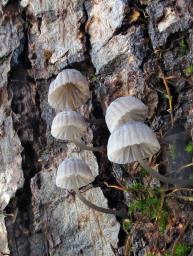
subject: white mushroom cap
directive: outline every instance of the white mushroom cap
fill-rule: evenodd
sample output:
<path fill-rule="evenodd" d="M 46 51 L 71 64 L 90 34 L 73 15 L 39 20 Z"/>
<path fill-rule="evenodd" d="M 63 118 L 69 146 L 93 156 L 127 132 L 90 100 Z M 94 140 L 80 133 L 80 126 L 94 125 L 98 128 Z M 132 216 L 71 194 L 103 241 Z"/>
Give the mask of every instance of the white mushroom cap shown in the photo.
<path fill-rule="evenodd" d="M 28 6 L 29 2 L 29 0 L 21 0 L 20 2 L 20 6 L 24 8 Z"/>
<path fill-rule="evenodd" d="M 94 181 L 94 177 L 89 167 L 86 163 L 86 162 L 80 159 L 72 158 L 68 158 L 70 159 L 65 160 L 59 165 L 56 177 L 56 186 L 66 189 L 74 189 L 76 185 L 79 188 L 84 186 Z"/>
<path fill-rule="evenodd" d="M 58 110 L 72 109 L 74 110 L 76 109 L 86 102 L 89 97 L 89 88 L 87 79 L 78 71 L 73 69 L 66 69 L 64 70 L 58 74 L 55 80 L 51 82 L 49 89 L 48 96 L 48 103 L 54 108 Z"/>
<path fill-rule="evenodd" d="M 74 141 L 80 142 L 82 137 L 86 134 L 87 128 L 87 124 L 82 116 L 78 113 L 74 111 L 65 111 L 58 113 L 53 120 L 51 130 L 51 135 L 57 139 L 65 140 Z"/>
<path fill-rule="evenodd" d="M 151 129 L 148 126 L 141 122 L 130 121 L 114 131 L 110 136 L 109 139 L 108 143 L 107 148 L 108 159 L 113 162 L 115 163 L 122 164 L 130 163 L 136 161 L 137 161 L 132 152 L 132 146 L 134 145 L 138 145 L 139 149 L 141 152 L 143 159 L 147 158 L 153 155 L 159 151 L 160 147 L 159 143 L 155 135 Z"/>
<path fill-rule="evenodd" d="M 147 115 L 148 109 L 146 105 L 138 99 L 134 97 L 130 96 L 126 96 L 124 97 L 120 97 L 115 100 L 108 106 L 105 117 L 106 123 L 110 132 L 112 132 L 123 124 L 128 122 L 129 121 L 144 121 Z"/>

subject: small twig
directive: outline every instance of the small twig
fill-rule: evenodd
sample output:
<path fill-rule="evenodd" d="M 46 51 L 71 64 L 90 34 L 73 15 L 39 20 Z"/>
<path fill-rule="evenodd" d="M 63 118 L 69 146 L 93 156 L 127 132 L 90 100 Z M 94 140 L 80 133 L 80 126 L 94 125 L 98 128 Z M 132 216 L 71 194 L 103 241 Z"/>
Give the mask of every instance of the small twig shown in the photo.
<path fill-rule="evenodd" d="M 193 197 L 185 196 L 175 196 L 175 198 L 184 200 L 185 201 L 193 202 Z"/>
<path fill-rule="evenodd" d="M 189 163 L 189 164 L 184 165 L 177 169 L 178 170 L 171 171 L 171 172 L 166 174 L 165 176 L 169 177 L 170 175 L 175 174 L 175 173 L 180 171 L 186 168 L 188 168 L 192 166 L 193 166 L 193 163 Z"/>
<path fill-rule="evenodd" d="M 169 77 L 165 77 L 166 82 L 168 80 L 170 80 L 176 78 L 176 76 L 167 76 Z"/>
<path fill-rule="evenodd" d="M 174 242 L 172 249 L 172 255 L 174 255 L 174 251 L 177 244 L 180 240 L 182 236 L 188 227 L 190 222 L 192 218 L 189 218 L 184 227 L 181 231 L 180 233 Z"/>
<path fill-rule="evenodd" d="M 169 89 L 167 80 L 169 80 L 169 77 L 166 78 L 164 75 L 164 74 L 161 68 L 159 66 L 160 77 L 163 81 L 168 97 L 169 103 L 169 110 L 171 118 L 171 123 L 173 128 L 174 124 L 174 120 L 173 113 L 173 107 L 172 96 L 170 92 L 170 89 Z"/>
<path fill-rule="evenodd" d="M 118 190 L 128 192 L 132 192 L 130 193 L 135 192 L 142 192 L 140 193 L 148 192 L 148 190 L 146 189 L 139 188 L 137 189 L 129 187 L 125 187 L 122 185 L 118 186 L 114 185 L 110 185 L 106 182 L 103 183 L 109 188 L 117 189 Z"/>
<path fill-rule="evenodd" d="M 189 188 L 177 188 L 173 189 L 174 188 L 165 190 L 165 192 L 167 192 L 171 190 L 173 190 L 165 196 L 167 196 L 167 197 L 177 192 L 182 191 L 193 191 L 193 189 Z"/>
<path fill-rule="evenodd" d="M 125 245 L 125 249 L 124 256 L 126 256 L 130 255 L 131 247 L 132 249 L 131 242 L 131 235 L 128 235 Z"/>
<path fill-rule="evenodd" d="M 125 251 L 124 256 L 129 256 L 132 248 L 132 244 L 131 240 L 132 238 L 132 234 L 133 234 L 136 229 L 137 231 L 138 225 L 142 224 L 141 223 L 142 218 L 143 220 L 143 216 L 141 216 L 137 222 L 133 224 L 132 228 L 127 238 L 125 245 Z"/>
<path fill-rule="evenodd" d="M 12 82 L 14 82 L 27 83 L 27 81 L 20 80 L 14 79 L 9 80 Z"/>
<path fill-rule="evenodd" d="M 98 214 L 95 212 L 96 211 L 92 209 L 93 214 L 95 218 L 97 225 L 99 229 L 99 234 L 101 238 L 102 245 L 103 247 L 104 243 L 107 245 L 107 241 L 104 234 L 101 226 L 100 223 Z"/>
<path fill-rule="evenodd" d="M 16 216 L 13 214 L 7 214 L 6 212 L 2 211 L 0 211 L 0 216 L 7 217 L 12 217 L 12 218 Z"/>
<path fill-rule="evenodd" d="M 103 183 L 109 188 L 113 188 L 118 190 L 125 191 L 127 190 L 127 188 L 121 185 L 119 186 L 114 185 L 110 185 L 106 182 Z"/>
<path fill-rule="evenodd" d="M 161 211 L 162 211 L 165 198 L 165 193 L 162 193 L 161 200 L 160 208 L 159 209 L 158 213 L 156 217 L 156 221 L 155 219 L 156 223 L 159 219 L 161 215 Z"/>
<path fill-rule="evenodd" d="M 193 163 L 188 163 L 190 164 L 187 164 L 183 166 L 178 169 L 179 171 L 189 167 L 193 166 Z"/>

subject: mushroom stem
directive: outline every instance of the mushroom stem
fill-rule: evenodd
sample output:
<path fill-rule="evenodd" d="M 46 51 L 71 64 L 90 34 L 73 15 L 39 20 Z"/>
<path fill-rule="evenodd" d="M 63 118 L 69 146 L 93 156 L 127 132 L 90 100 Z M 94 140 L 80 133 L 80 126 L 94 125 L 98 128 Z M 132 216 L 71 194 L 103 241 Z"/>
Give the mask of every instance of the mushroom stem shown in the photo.
<path fill-rule="evenodd" d="M 193 185 L 193 181 L 189 180 L 179 179 L 173 178 L 169 178 L 162 175 L 157 172 L 153 169 L 151 169 L 143 159 L 141 152 L 139 149 L 140 148 L 136 145 L 133 145 L 132 148 L 132 152 L 134 156 L 143 168 L 146 170 L 153 176 L 160 180 L 161 182 L 169 184 L 185 186 L 191 186 Z"/>
<path fill-rule="evenodd" d="M 84 150 L 93 151 L 100 151 L 100 152 L 104 150 L 104 148 L 102 146 L 98 147 L 94 147 L 88 146 L 82 143 L 75 141 L 73 141 L 77 146 Z"/>
<path fill-rule="evenodd" d="M 126 212 L 122 210 L 117 210 L 109 209 L 101 207 L 98 206 L 94 204 L 89 201 L 83 196 L 82 195 L 77 187 L 75 187 L 74 190 L 81 201 L 89 207 L 95 210 L 103 213 L 116 215 L 120 217 L 126 217 Z"/>

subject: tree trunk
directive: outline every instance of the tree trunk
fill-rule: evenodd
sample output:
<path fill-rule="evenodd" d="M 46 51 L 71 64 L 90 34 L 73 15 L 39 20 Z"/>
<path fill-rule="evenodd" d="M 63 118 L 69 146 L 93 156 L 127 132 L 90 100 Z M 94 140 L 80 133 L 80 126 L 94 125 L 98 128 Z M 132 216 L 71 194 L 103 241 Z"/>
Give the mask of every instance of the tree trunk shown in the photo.
<path fill-rule="evenodd" d="M 147 122 L 157 134 L 163 144 L 161 153 L 157 162 L 167 162 L 163 169 L 167 173 L 193 161 L 187 149 L 187 145 L 191 145 L 193 132 L 193 28 L 193 4 L 191 0 L 138 0 L 134 1 L 124 0 L 42 0 L 20 0 L 14 1 L 2 0 L 0 4 L 0 131 L 0 255 L 26 256 L 59 255 L 66 256 L 123 255 L 127 248 L 124 247 L 127 236 L 122 227 L 122 219 L 94 211 L 83 204 L 72 191 L 63 190 L 56 187 L 55 178 L 58 165 L 67 157 L 77 157 L 86 160 L 96 178 L 92 188 L 85 189 L 84 195 L 87 199 L 100 206 L 119 209 L 126 208 L 131 201 L 126 192 L 107 187 L 105 183 L 118 186 L 117 180 L 121 180 L 128 184 L 135 179 L 135 168 L 131 168 L 131 174 L 122 170 L 119 166 L 109 162 L 104 152 L 82 151 L 72 143 L 59 142 L 52 137 L 50 131 L 52 121 L 56 113 L 48 104 L 47 100 L 49 85 L 61 70 L 68 68 L 77 69 L 89 79 L 90 97 L 87 103 L 80 108 L 79 112 L 87 118 L 104 119 L 106 109 L 113 100 L 121 96 L 132 95 L 142 100 L 149 108 Z M 105 122 L 98 125 L 90 125 L 85 141 L 89 145 L 106 147 L 109 134 Z M 144 246 L 144 240 L 137 234 L 133 241 L 135 255 L 146 255 L 146 247 L 151 248 L 150 238 Z M 171 174 L 178 177 L 188 178 L 187 169 Z M 175 151 L 167 148 L 168 143 Z"/>

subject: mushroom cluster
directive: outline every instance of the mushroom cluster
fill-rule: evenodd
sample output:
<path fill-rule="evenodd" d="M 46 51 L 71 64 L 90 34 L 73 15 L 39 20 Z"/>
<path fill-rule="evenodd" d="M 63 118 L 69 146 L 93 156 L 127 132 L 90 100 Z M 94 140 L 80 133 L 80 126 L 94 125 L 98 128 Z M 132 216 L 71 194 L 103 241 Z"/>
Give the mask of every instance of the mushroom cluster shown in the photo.
<path fill-rule="evenodd" d="M 65 69 L 57 75 L 56 79 L 52 81 L 49 88 L 48 97 L 48 103 L 54 108 L 59 111 L 63 111 L 57 114 L 54 119 L 52 124 L 51 131 L 52 136 L 58 139 L 63 140 L 70 141 L 74 143 L 82 149 L 94 151 L 100 151 L 101 147 L 89 147 L 85 145 L 82 141 L 82 137 L 86 135 L 87 131 L 87 124 L 86 119 L 77 112 L 75 110 L 85 103 L 89 97 L 89 85 L 87 79 L 79 71 L 72 69 Z"/>
<path fill-rule="evenodd" d="M 55 80 L 50 84 L 48 96 L 48 102 L 51 106 L 57 110 L 62 111 L 57 114 L 53 120 L 51 128 L 51 135 L 57 139 L 70 141 L 74 143 L 82 149 L 97 151 L 101 149 L 100 147 L 89 147 L 82 143 L 82 137 L 86 134 L 87 130 L 87 123 L 85 119 L 82 115 L 75 111 L 79 107 L 86 102 L 89 97 L 89 88 L 87 79 L 82 75 L 79 71 L 71 69 L 67 69 L 59 73 Z M 61 188 L 70 189 L 74 190 L 79 198 L 84 203 L 88 206 L 96 210 L 101 212 L 110 214 L 114 214 L 118 216 L 124 216 L 125 212 L 109 209 L 103 208 L 98 206 L 94 204 L 89 201 L 80 193 L 79 188 L 85 186 L 94 181 L 95 178 L 86 162 L 80 159 L 74 158 L 70 158 L 65 160 L 59 165 L 56 178 L 56 185 Z"/>
<path fill-rule="evenodd" d="M 147 125 L 143 123 L 147 116 L 147 107 L 138 99 L 134 97 L 130 96 L 126 96 L 118 98 L 109 105 L 107 109 L 105 119 L 108 127 L 111 134 L 108 141 L 107 149 L 108 159 L 112 162 L 116 163 L 121 164 L 131 163 L 137 161 L 145 169 L 152 175 L 159 179 L 161 182 L 172 184 L 185 186 L 192 185 L 192 181 L 185 180 L 166 177 L 160 174 L 156 171 L 148 166 L 148 164 L 143 160 L 152 156 L 160 150 L 160 145 L 155 135 L 151 129 Z"/>
<path fill-rule="evenodd" d="M 145 160 L 157 153 L 160 149 L 160 145 L 154 133 L 144 122 L 147 116 L 148 108 L 137 98 L 131 96 L 119 97 L 109 105 L 107 109 L 105 118 L 107 126 L 111 134 L 108 141 L 107 150 L 108 159 L 112 162 L 119 164 L 131 163 L 136 161 L 151 174 L 163 182 L 183 186 L 192 185 L 191 181 L 179 179 L 169 178 L 162 175 L 155 170 L 149 167 Z M 83 149 L 95 151 L 100 151 L 102 147 L 89 147 L 82 142 L 82 137 L 87 133 L 87 120 L 79 113 L 74 111 L 86 102 L 89 97 L 89 88 L 87 79 L 78 71 L 71 69 L 67 69 L 62 71 L 50 85 L 48 97 L 49 104 L 57 110 L 62 111 L 57 114 L 53 120 L 51 130 L 51 135 L 57 139 L 71 141 Z M 69 189 L 75 191 L 80 200 L 88 206 L 103 213 L 114 214 L 118 216 L 125 217 L 126 213 L 125 210 L 116 210 L 103 208 L 96 205 L 86 199 L 78 189 L 93 182 L 95 178 L 86 162 L 77 158 L 70 158 L 65 160 L 59 165 L 56 177 L 56 185 L 61 188 Z"/>

